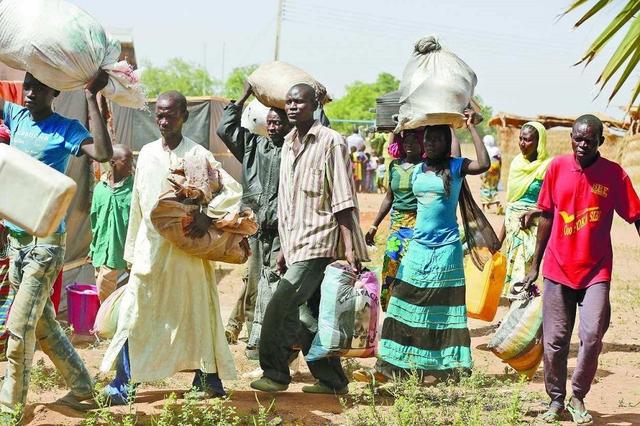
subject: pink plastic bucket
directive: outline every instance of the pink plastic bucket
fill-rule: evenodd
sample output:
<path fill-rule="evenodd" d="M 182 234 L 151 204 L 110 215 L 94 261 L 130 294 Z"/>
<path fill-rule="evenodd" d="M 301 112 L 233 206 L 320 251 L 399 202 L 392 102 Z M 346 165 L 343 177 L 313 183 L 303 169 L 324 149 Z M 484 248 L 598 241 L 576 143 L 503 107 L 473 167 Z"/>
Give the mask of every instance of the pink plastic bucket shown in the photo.
<path fill-rule="evenodd" d="M 66 287 L 67 292 L 68 320 L 73 327 L 75 334 L 90 335 L 100 304 L 97 292 L 97 289 L 95 285 L 75 283 Z"/>

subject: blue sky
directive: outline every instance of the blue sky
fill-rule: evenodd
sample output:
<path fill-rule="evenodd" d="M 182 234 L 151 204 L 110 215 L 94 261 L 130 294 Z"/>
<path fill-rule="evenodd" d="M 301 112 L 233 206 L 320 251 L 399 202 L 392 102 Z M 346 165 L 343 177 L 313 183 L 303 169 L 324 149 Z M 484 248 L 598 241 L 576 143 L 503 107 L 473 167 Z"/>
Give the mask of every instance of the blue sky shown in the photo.
<path fill-rule="evenodd" d="M 465 60 L 478 74 L 477 92 L 495 110 L 525 115 L 546 114 L 571 115 L 599 111 L 618 117 L 622 116 L 619 106 L 626 103 L 631 84 L 607 107 L 607 91 L 595 100 L 595 81 L 604 61 L 598 60 L 588 67 L 572 66 L 614 13 L 614 9 L 576 31 L 571 28 L 580 15 L 573 14 L 558 21 L 557 17 L 570 1 L 536 0 L 515 1 L 499 0 L 473 1 L 365 0 L 285 0 L 280 59 L 305 69 L 325 84 L 333 96 L 342 96 L 345 85 L 357 80 L 372 82 L 380 72 L 387 71 L 400 78 L 415 40 L 427 34 L 438 34 L 444 46 Z M 71 0 L 96 17 L 107 28 L 132 28 L 138 59 L 161 65 L 174 56 L 205 65 L 216 79 L 229 73 L 233 67 L 268 61 L 273 58 L 277 0 L 226 1 L 184 0 L 177 1 Z"/>

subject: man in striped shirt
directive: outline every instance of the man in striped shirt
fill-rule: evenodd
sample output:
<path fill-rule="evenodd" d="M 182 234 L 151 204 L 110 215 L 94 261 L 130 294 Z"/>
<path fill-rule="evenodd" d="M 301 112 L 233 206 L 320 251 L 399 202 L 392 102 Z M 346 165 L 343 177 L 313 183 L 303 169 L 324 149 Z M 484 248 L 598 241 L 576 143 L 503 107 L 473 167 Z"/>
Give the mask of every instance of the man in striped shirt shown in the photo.
<path fill-rule="evenodd" d="M 315 90 L 307 84 L 299 84 L 292 87 L 287 94 L 285 107 L 289 122 L 296 127 L 286 138 L 282 149 L 278 201 L 279 234 L 281 241 L 281 253 L 278 259 L 278 268 L 283 277 L 266 310 L 262 328 L 260 351 L 260 364 L 264 372 L 263 377 L 250 385 L 255 389 L 267 392 L 286 391 L 291 380 L 288 361 L 295 353 L 294 346 L 299 347 L 306 354 L 316 333 L 321 284 L 325 268 L 336 259 L 346 259 L 355 272 L 360 270 L 360 261 L 368 261 L 366 246 L 359 224 L 356 194 L 347 144 L 340 134 L 324 126 L 312 117 L 319 104 Z M 302 387 L 304 393 L 346 394 L 348 381 L 342 369 L 339 357 L 333 357 L 308 363 L 310 371 L 318 381 L 315 385 Z"/>

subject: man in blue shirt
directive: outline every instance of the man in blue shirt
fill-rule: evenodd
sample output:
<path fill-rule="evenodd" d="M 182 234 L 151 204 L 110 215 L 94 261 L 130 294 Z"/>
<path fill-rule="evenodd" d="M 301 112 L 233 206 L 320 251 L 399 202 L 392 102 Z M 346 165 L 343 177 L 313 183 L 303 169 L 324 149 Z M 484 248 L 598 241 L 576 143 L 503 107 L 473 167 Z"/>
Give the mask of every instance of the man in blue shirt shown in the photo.
<path fill-rule="evenodd" d="M 54 235 L 38 239 L 10 222 L 6 224 L 9 230 L 9 256 L 11 260 L 9 276 L 16 293 L 7 327 L 10 333 L 7 349 L 8 362 L 4 382 L 0 391 L 0 411 L 14 413 L 19 406 L 24 407 L 27 395 L 30 374 L 36 341 L 56 366 L 71 389 L 59 402 L 80 409 L 92 406 L 81 402 L 92 398 L 93 384 L 89 373 L 55 317 L 53 305 L 49 298 L 53 283 L 64 262 L 66 227 L 63 221 Z M 11 146 L 28 154 L 60 172 L 64 172 L 71 155 L 78 156 L 85 154 L 98 162 L 108 161 L 112 155 L 112 147 L 105 123 L 99 111 L 96 96 L 97 92 L 106 86 L 109 76 L 101 69 L 85 88 L 92 136 L 80 122 L 63 117 L 52 111 L 52 102 L 59 92 L 47 86 L 27 72 L 23 86 L 24 108 L 0 98 L 0 114 L 11 133 Z M 29 189 L 26 181 L 25 190 Z"/>

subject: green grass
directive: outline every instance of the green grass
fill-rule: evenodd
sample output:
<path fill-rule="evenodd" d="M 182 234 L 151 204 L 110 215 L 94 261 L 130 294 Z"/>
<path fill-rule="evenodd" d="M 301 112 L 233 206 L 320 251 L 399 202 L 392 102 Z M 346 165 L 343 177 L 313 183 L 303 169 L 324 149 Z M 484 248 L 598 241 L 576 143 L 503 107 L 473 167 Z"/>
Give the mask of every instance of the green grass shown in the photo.
<path fill-rule="evenodd" d="M 32 368 L 30 378 L 30 389 L 38 393 L 50 390 L 64 388 L 66 387 L 64 380 L 58 371 L 53 367 L 46 365 L 45 361 L 41 357 Z"/>
<path fill-rule="evenodd" d="M 370 387 L 366 387 L 354 396 L 350 404 L 343 399 L 347 426 L 366 426 L 374 424 L 388 426 L 447 425 L 464 426 L 505 425 L 516 425 L 530 423 L 526 416 L 530 402 L 537 401 L 538 395 L 524 392 L 524 383 L 500 379 L 475 372 L 470 376 L 464 377 L 457 383 L 451 381 L 433 386 L 424 386 L 415 374 L 393 384 L 386 389 L 392 397 L 383 397 Z"/>

